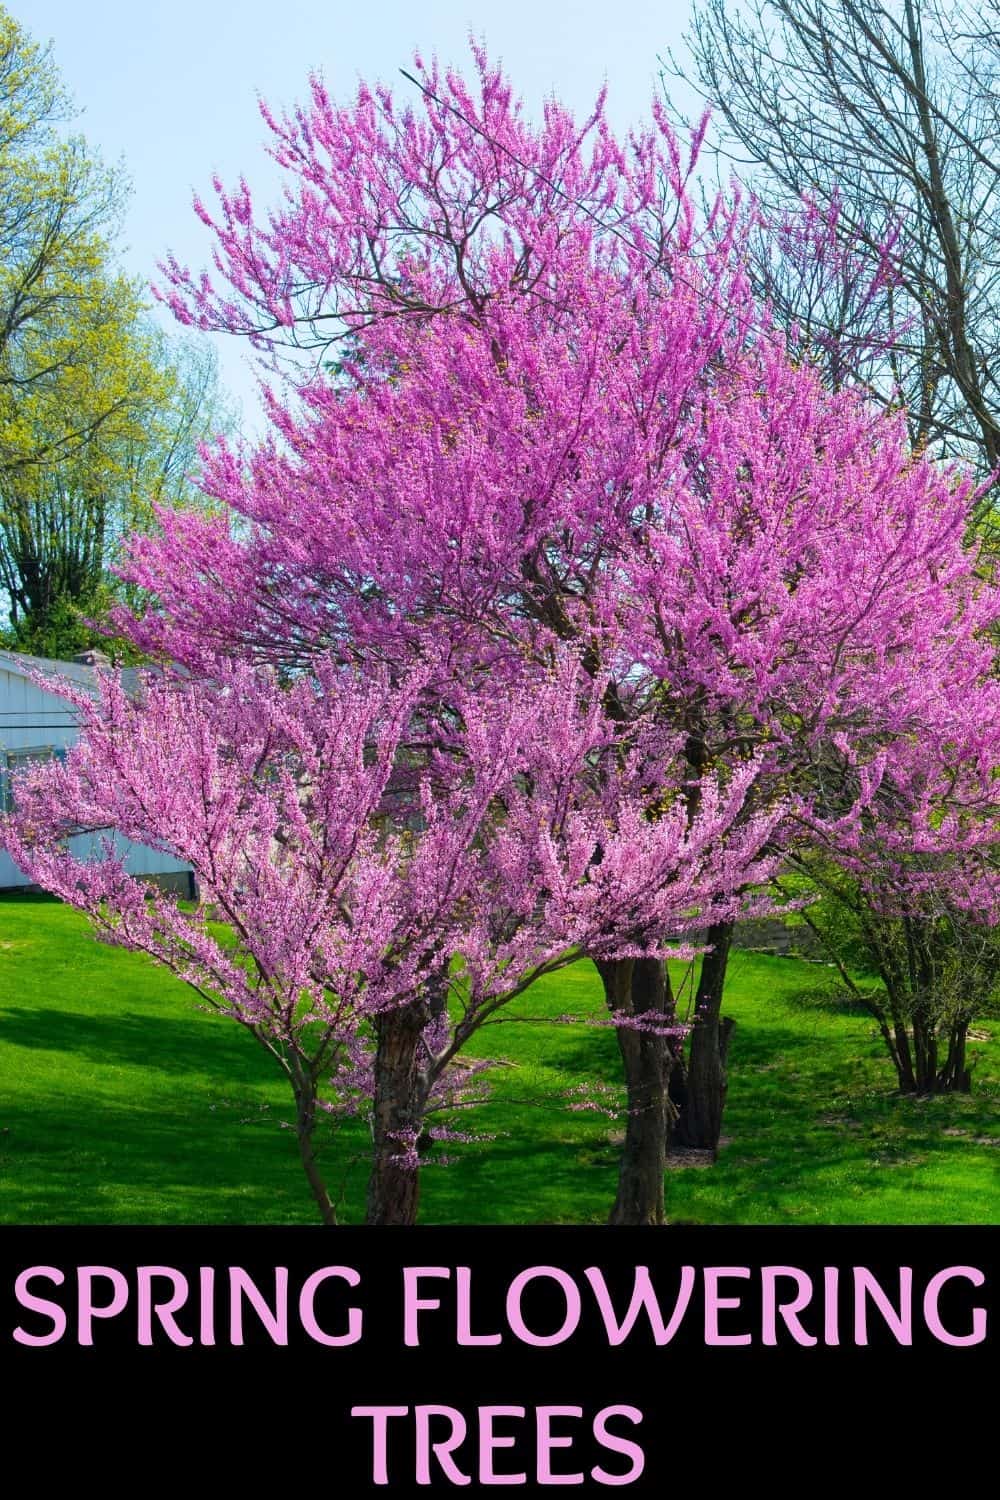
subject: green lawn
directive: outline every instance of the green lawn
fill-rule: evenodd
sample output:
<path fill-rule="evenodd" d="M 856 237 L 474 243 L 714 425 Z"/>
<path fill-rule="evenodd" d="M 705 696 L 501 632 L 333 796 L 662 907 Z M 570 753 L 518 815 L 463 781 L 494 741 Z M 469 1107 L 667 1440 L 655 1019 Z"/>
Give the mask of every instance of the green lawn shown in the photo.
<path fill-rule="evenodd" d="M 45 898 L 4 897 L 0 907 L 0 1223 L 283 1223 L 314 1220 L 290 1129 L 290 1099 L 270 1060 L 235 1023 L 197 1010 L 190 992 L 143 958 L 97 944 L 79 915 Z M 673 1221 L 714 1223 L 993 1223 L 1000 1221 L 1000 1027 L 978 1026 L 972 1096 L 907 1101 L 892 1097 L 892 1075 L 869 1020 L 848 1008 L 793 1004 L 792 995 L 825 982 L 827 970 L 797 961 L 737 953 L 733 958 L 726 1010 L 737 1018 L 723 1152 L 714 1168 L 673 1168 L 668 1175 L 668 1214 Z M 422 1219 L 442 1223 L 602 1222 L 614 1192 L 617 1123 L 599 1114 L 573 1112 L 569 1092 L 583 1077 L 616 1084 L 616 1044 L 609 1029 L 533 1023 L 567 1013 L 601 1015 L 600 991 L 591 966 L 582 964 L 535 987 L 504 1023 L 480 1034 L 480 1052 L 511 1063 L 496 1075 L 494 1101 L 462 1122 L 498 1136 L 487 1145 L 451 1147 L 452 1164 L 429 1166 L 424 1173 Z M 324 1163 L 333 1191 L 343 1191 L 343 1220 L 359 1218 L 365 1181 L 364 1137 L 351 1126 L 326 1148 Z"/>

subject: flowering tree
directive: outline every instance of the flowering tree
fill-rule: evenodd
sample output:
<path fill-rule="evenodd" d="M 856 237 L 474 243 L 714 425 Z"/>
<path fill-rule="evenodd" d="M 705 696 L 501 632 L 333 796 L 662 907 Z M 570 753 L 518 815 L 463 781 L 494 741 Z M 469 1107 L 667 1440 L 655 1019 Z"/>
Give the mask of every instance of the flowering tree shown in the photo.
<path fill-rule="evenodd" d="M 966 1042 L 973 1017 L 995 1011 L 1000 964 L 998 939 L 997 802 L 993 749 L 980 724 L 960 713 L 953 716 L 951 742 L 934 747 L 914 739 L 909 742 L 909 776 L 902 775 L 904 755 L 901 746 L 892 771 L 883 778 L 870 807 L 845 836 L 834 842 L 820 836 L 813 847 L 800 847 L 790 861 L 822 898 L 804 917 L 836 963 L 842 983 L 875 1020 L 904 1094 L 967 1091 L 971 1085 Z M 848 962 L 879 979 L 876 984 L 854 980 Z"/>
<path fill-rule="evenodd" d="M 530 695 L 453 690 L 445 725 L 426 670 L 392 686 L 384 674 L 362 678 L 325 660 L 287 687 L 268 669 L 224 665 L 213 682 L 151 677 L 134 700 L 107 674 L 96 699 L 67 683 L 61 689 L 81 716 L 83 733 L 64 763 L 36 766 L 17 781 L 15 812 L 0 831 L 17 862 L 38 882 L 89 914 L 107 940 L 149 953 L 183 978 L 208 1004 L 245 1026 L 276 1060 L 292 1086 L 301 1159 L 325 1223 L 335 1214 L 313 1147 L 318 1109 L 370 1108 L 375 1148 L 368 1209 L 370 1223 L 414 1222 L 418 1191 L 416 1146 L 428 1115 L 469 1081 L 458 1054 L 479 1027 L 537 978 L 582 956 L 621 961 L 664 951 L 665 935 L 734 913 L 747 886 L 766 881 L 775 864 L 762 855 L 783 809 L 746 816 L 756 768 L 704 786 L 693 818 L 683 795 L 684 759 L 663 735 L 614 733 L 602 705 L 603 687 L 566 657 Z M 194 912 L 126 871 L 112 835 L 104 838 L 103 858 L 89 863 L 64 848 L 65 834 L 82 829 L 115 831 L 191 862 L 204 899 Z M 663 1129 L 657 1170 L 662 1202 Z"/>
<path fill-rule="evenodd" d="M 251 454 L 221 447 L 206 465 L 202 483 L 236 520 L 165 516 L 163 536 L 136 544 L 130 575 L 157 596 L 158 608 L 130 628 L 138 644 L 206 673 L 227 654 L 303 667 L 318 650 L 401 669 L 444 646 L 451 671 L 501 681 L 569 640 L 604 687 L 604 710 L 613 724 L 648 719 L 682 737 L 691 779 L 759 757 L 764 805 L 794 793 L 802 817 L 784 822 L 785 841 L 843 832 L 894 759 L 917 735 L 929 754 L 947 755 L 958 715 L 978 723 L 980 747 L 996 744 L 997 698 L 982 632 L 999 611 L 962 540 L 971 484 L 912 456 L 901 416 L 874 412 L 851 390 L 826 393 L 816 372 L 795 362 L 748 292 L 742 259 L 749 218 L 721 199 L 701 221 L 685 188 L 690 167 L 659 111 L 651 128 L 619 144 L 598 108 L 582 130 L 554 103 L 537 127 L 523 120 L 506 80 L 477 53 L 478 88 L 417 64 L 417 108 L 400 110 L 387 91 L 362 89 L 354 106 L 338 108 L 315 81 L 310 105 L 285 120 L 266 115 L 289 189 L 281 209 L 262 217 L 245 182 L 200 212 L 217 236 L 215 280 L 169 263 L 166 296 L 181 320 L 246 335 L 269 357 L 288 345 L 317 351 L 324 367 L 292 397 L 271 396 L 272 436 Z M 715 1146 L 724 1085 L 720 1014 L 730 923 L 711 928 L 699 989 L 682 1135 L 690 1144 Z M 662 968 L 603 969 L 615 1014 L 671 1011 Z M 661 1037 L 641 1054 L 631 1032 L 621 1037 L 629 1089 L 662 1099 L 670 1067 Z M 646 1110 L 650 1130 L 660 1130 L 660 1108 Z"/>

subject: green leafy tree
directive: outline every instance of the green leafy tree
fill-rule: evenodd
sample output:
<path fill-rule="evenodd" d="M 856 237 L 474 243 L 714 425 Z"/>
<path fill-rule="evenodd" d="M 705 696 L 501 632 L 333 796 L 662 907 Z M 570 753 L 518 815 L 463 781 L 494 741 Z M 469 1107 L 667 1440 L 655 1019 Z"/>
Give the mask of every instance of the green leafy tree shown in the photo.
<path fill-rule="evenodd" d="M 111 571 L 122 535 L 152 523 L 154 504 L 194 503 L 190 480 L 199 441 L 226 424 L 211 350 L 169 339 L 150 319 L 139 282 L 120 273 L 114 265 L 114 236 L 126 190 L 122 175 L 105 170 L 81 138 L 64 133 L 72 114 L 49 51 L 38 47 L 6 11 L 0 8 L 0 588 L 7 618 L 5 642 L 41 654 L 66 656 L 93 644 L 116 588 Z"/>
<path fill-rule="evenodd" d="M 1000 934 L 938 888 L 929 904 L 894 909 L 862 898 L 854 881 L 829 860 L 807 854 L 798 861 L 798 869 L 776 883 L 780 894 L 811 900 L 800 916 L 836 969 L 835 991 L 870 1014 L 894 1067 L 900 1092 L 923 1094 L 970 1090 L 973 1069 L 968 1054 L 969 1031 L 975 1021 L 1000 1015 Z"/>

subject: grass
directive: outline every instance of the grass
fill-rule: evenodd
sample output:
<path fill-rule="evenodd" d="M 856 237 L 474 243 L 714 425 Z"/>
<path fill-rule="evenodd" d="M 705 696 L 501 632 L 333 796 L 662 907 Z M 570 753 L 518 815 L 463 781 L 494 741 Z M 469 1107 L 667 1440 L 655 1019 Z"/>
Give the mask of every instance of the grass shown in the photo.
<path fill-rule="evenodd" d="M 190 991 L 144 958 L 96 943 L 79 915 L 43 897 L 0 898 L 0 1223 L 310 1223 L 315 1217 L 289 1129 L 290 1097 L 272 1062 L 236 1024 L 198 1010 Z M 824 985 L 828 971 L 794 960 L 737 952 L 732 959 L 726 1011 L 736 1017 L 723 1151 L 714 1168 L 673 1168 L 667 1176 L 668 1212 L 673 1223 L 995 1223 L 1000 1221 L 1000 1027 L 977 1027 L 973 1094 L 921 1100 L 894 1097 L 891 1070 L 869 1019 L 848 1006 L 797 1003 L 795 995 Z M 461 1124 L 497 1135 L 489 1144 L 451 1146 L 452 1165 L 428 1165 L 422 1187 L 422 1221 L 445 1223 L 603 1222 L 614 1191 L 619 1123 L 597 1113 L 572 1111 L 570 1090 L 584 1078 L 615 1086 L 617 1049 L 609 1029 L 543 1024 L 566 1012 L 601 1016 L 600 990 L 591 966 L 582 964 L 538 985 L 478 1040 L 478 1052 L 510 1063 L 495 1075 L 494 1099 Z M 365 1192 L 364 1136 L 350 1125 L 326 1148 L 324 1166 L 347 1223 L 360 1217 Z"/>

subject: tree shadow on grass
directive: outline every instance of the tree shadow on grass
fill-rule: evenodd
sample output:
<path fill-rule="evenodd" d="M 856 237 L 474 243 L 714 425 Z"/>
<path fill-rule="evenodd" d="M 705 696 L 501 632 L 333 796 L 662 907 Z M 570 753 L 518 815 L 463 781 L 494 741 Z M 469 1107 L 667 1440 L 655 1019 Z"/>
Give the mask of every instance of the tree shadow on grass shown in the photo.
<path fill-rule="evenodd" d="M 535 1131 L 529 1140 L 521 1134 L 480 1147 L 466 1147 L 451 1165 L 425 1167 L 421 1191 L 421 1223 L 514 1224 L 604 1221 L 615 1191 L 617 1148 L 604 1148 L 598 1132 L 592 1140 L 567 1140 L 554 1133 Z"/>
<path fill-rule="evenodd" d="M 315 1217 L 290 1131 L 279 1127 L 292 1114 L 272 1062 L 236 1025 L 192 1010 L 169 1017 L 131 1009 L 102 1016 L 31 1006 L 0 1011 L 0 1037 L 28 1055 L 52 1053 L 52 1084 L 3 1107 L 0 1125 L 10 1132 L 0 1143 L 0 1217 L 7 1222 L 312 1223 Z M 949 1171 L 982 1215 L 991 1152 L 979 1142 L 996 1107 L 996 1083 L 972 1096 L 920 1103 L 894 1096 L 892 1074 L 866 1019 L 793 1013 L 780 991 L 766 1021 L 733 998 L 736 1026 L 725 1133 L 733 1138 L 715 1167 L 699 1173 L 672 1172 L 668 1181 L 668 1216 L 676 1222 L 815 1222 L 818 1205 L 836 1200 L 839 1208 L 827 1221 L 879 1221 L 881 1193 L 892 1183 L 897 1207 L 882 1219 L 900 1218 L 899 1184 L 906 1186 L 902 1211 L 909 1222 L 940 1220 L 941 1184 L 927 1178 L 924 1162 Z M 421 1219 L 427 1223 L 602 1222 L 614 1195 L 618 1150 L 612 1138 L 621 1122 L 570 1113 L 560 1092 L 584 1078 L 619 1080 L 614 1033 L 582 1024 L 499 1028 L 484 1051 L 516 1054 L 524 1067 L 541 1064 L 536 1074 L 501 1071 L 494 1103 L 468 1120 L 469 1129 L 504 1132 L 494 1143 L 453 1148 L 454 1166 L 430 1166 L 425 1173 Z M 345 1132 L 323 1155 L 335 1195 L 352 1160 L 344 1221 L 357 1222 L 363 1211 L 366 1141 L 360 1125 Z M 76 1093 L 62 1056 L 86 1063 L 79 1085 L 100 1082 L 100 1068 L 135 1070 L 134 1079 L 117 1074 L 118 1095 Z M 272 1107 L 254 1117 L 266 1095 Z"/>
<path fill-rule="evenodd" d="M 532 1026 L 530 1039 L 525 1028 L 522 1035 L 515 1037 L 513 1025 L 507 1033 L 498 1029 L 494 1037 L 484 1030 L 477 1039 L 477 1051 L 485 1055 L 537 1055 L 547 1068 L 565 1073 L 573 1079 L 592 1077 L 618 1082 L 621 1076 L 621 1059 L 613 1029 L 581 1021 L 573 1023 L 556 1023 Z"/>
<path fill-rule="evenodd" d="M 919 1102 L 896 1093 L 894 1074 L 867 1017 L 818 1015 L 794 1024 L 784 998 L 765 1023 L 753 1015 L 740 1017 L 733 1038 L 729 1095 L 723 1133 L 730 1138 L 713 1168 L 699 1173 L 672 1171 L 667 1182 L 668 1218 L 677 1223 L 938 1221 L 944 1178 L 986 1185 L 990 1166 L 989 1120 L 995 1108 L 996 1084 L 986 1080 L 980 1093 Z M 422 1216 L 429 1222 L 460 1222 L 464 1222 L 602 1221 L 614 1194 L 621 1123 L 590 1116 L 589 1127 L 570 1132 L 554 1098 L 539 1089 L 534 1109 L 513 1113 L 498 1092 L 493 1118 L 510 1136 L 479 1154 L 465 1151 L 454 1167 L 429 1175 Z M 618 1079 L 616 1048 L 595 1048 L 584 1026 L 545 1033 L 546 1075 Z M 973 1219 L 989 1212 L 989 1206 L 977 1200 Z M 893 1206 L 879 1209 L 887 1193 Z M 960 1205 L 955 1222 L 969 1212 Z"/>
<path fill-rule="evenodd" d="M 63 1052 L 99 1065 L 129 1065 L 168 1074 L 218 1074 L 220 1079 L 238 1079 L 245 1082 L 271 1082 L 276 1076 L 273 1062 L 267 1058 L 253 1037 L 230 1018 L 209 1015 L 171 1018 L 115 1009 L 104 1017 L 45 1007 L 0 1009 L 0 1041 L 35 1051 Z"/>
<path fill-rule="evenodd" d="M 204 1095 L 192 1100 L 178 1096 L 175 1106 L 140 1098 L 127 1106 L 56 1098 L 40 1107 L 14 1106 L 3 1111 L 4 1133 L 0 1147 L 0 1222 L 95 1223 L 313 1223 L 318 1217 L 302 1171 L 294 1131 L 282 1126 L 294 1116 L 290 1094 L 287 1106 L 261 1109 L 244 1100 L 213 1108 Z M 338 1192 L 347 1162 L 358 1151 L 357 1129 L 347 1128 L 335 1146 L 321 1144 L 321 1156 L 328 1166 L 332 1191 Z"/>

